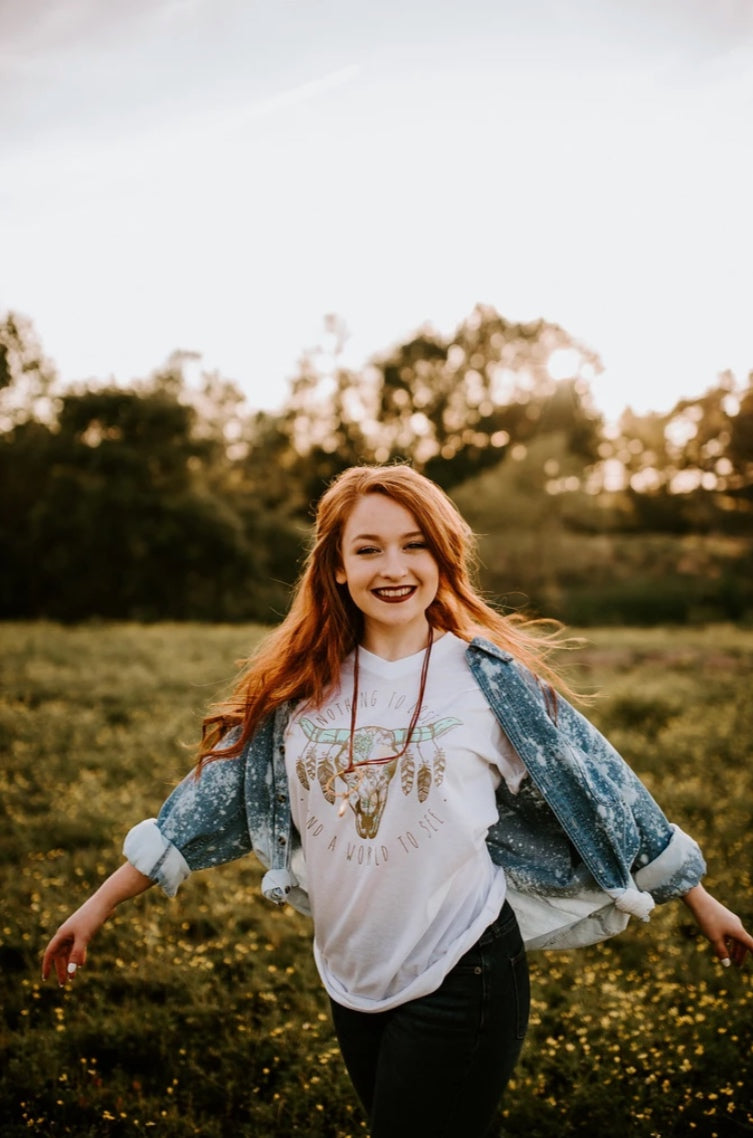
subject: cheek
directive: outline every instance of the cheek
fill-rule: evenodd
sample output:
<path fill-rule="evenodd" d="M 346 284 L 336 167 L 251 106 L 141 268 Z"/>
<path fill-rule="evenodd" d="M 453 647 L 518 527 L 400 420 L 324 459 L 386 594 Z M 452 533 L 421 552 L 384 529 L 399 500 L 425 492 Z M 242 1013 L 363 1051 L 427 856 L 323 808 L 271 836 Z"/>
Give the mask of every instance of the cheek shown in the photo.
<path fill-rule="evenodd" d="M 428 579 L 432 579 L 438 584 L 440 580 L 440 573 L 438 564 L 433 557 L 428 559 L 426 564 L 425 575 Z"/>
<path fill-rule="evenodd" d="M 441 575 L 435 565 L 431 572 L 431 586 L 435 597 L 437 596 L 443 584 Z"/>
<path fill-rule="evenodd" d="M 358 585 L 360 564 L 351 562 L 343 562 L 335 569 L 335 579 L 337 584 L 341 586 L 346 586 L 350 588 Z"/>

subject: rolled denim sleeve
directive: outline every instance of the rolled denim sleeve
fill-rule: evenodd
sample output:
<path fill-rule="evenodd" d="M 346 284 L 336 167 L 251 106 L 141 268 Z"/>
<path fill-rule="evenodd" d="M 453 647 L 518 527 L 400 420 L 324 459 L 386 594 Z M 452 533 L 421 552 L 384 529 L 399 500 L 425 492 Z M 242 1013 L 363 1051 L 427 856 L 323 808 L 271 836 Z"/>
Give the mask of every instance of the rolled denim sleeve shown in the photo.
<path fill-rule="evenodd" d="M 123 852 L 133 866 L 159 884 L 169 896 L 174 896 L 183 880 L 193 871 L 220 865 L 248 854 L 253 848 L 249 831 L 245 799 L 246 757 L 244 753 L 237 757 L 216 759 L 206 764 L 198 776 L 192 771 L 178 784 L 163 804 L 156 819 L 148 819 L 135 826 L 126 836 Z"/>
<path fill-rule="evenodd" d="M 160 830 L 156 818 L 144 820 L 132 828 L 126 836 L 123 847 L 123 853 L 128 860 L 137 870 L 157 883 L 169 897 L 174 897 L 183 881 L 190 875 L 191 869 L 183 856 L 175 845 L 166 838 Z"/>
<path fill-rule="evenodd" d="M 706 864 L 697 842 L 675 824 L 670 824 L 671 834 L 669 842 L 658 856 L 635 872 L 635 880 L 639 889 L 649 892 L 658 904 L 680 897 L 699 884 L 706 871 Z"/>

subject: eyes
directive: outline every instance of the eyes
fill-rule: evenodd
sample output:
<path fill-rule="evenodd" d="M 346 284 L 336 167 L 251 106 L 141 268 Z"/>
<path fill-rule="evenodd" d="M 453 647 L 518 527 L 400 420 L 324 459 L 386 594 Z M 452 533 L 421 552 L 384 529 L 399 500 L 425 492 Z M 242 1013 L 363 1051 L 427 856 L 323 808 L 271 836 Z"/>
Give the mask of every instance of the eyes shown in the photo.
<path fill-rule="evenodd" d="M 383 551 L 383 547 L 375 544 L 363 544 L 356 547 L 352 552 L 359 557 L 366 557 L 378 555 Z M 405 543 L 401 548 L 406 551 L 411 552 L 423 551 L 428 548 L 427 543 L 422 539 L 414 539 Z"/>

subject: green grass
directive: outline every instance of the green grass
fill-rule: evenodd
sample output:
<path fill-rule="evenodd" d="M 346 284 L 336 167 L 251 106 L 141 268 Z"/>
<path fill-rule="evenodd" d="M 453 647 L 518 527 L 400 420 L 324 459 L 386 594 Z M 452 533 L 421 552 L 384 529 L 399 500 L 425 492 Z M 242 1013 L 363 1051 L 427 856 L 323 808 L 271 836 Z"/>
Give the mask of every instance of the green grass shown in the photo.
<path fill-rule="evenodd" d="M 191 879 L 173 902 L 153 891 L 122 908 L 101 932 L 72 990 L 39 981 L 40 954 L 53 929 L 119 861 L 123 834 L 133 822 L 155 813 L 168 790 L 188 767 L 203 707 L 228 685 L 236 660 L 248 653 L 261 630 L 240 626 L 106 625 L 64 629 L 51 624 L 1 625 L 0 958 L 4 982 L 0 1043 L 0 1109 L 4 1138 L 37 1135 L 262 1138 L 297 1134 L 328 1138 L 367 1133 L 336 1047 L 310 951 L 311 928 L 306 919 L 263 902 L 258 893 L 259 871 L 251 858 Z M 749 972 L 720 969 L 681 904 L 672 904 L 615 940 L 574 953 L 532 954 L 533 1012 L 530 1034 L 504 1106 L 505 1134 L 541 1138 L 609 1133 L 612 1138 L 731 1138 L 753 1133 L 753 999 Z M 753 928 L 750 841 L 752 828 L 753 632 L 713 626 L 691 630 L 588 630 L 589 646 L 576 657 L 575 682 L 601 690 L 589 713 L 631 761 L 670 815 L 701 842 L 709 862 L 708 886 Z"/>

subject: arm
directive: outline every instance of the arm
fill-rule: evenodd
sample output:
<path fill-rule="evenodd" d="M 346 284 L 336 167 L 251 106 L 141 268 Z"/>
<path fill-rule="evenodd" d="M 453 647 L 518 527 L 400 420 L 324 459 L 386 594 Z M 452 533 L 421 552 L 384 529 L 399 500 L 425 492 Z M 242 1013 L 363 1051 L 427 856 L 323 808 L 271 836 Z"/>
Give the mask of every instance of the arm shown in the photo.
<path fill-rule="evenodd" d="M 728 967 L 732 961 L 738 966 L 742 965 L 748 952 L 753 953 L 753 937 L 746 932 L 739 917 L 727 909 L 710 894 L 700 883 L 681 898 L 690 910 L 704 936 L 710 941 L 717 956 L 723 965 Z"/>
<path fill-rule="evenodd" d="M 85 963 L 88 943 L 118 905 L 145 891 L 155 883 L 127 862 L 105 880 L 102 884 L 59 928 L 50 941 L 44 955 L 41 976 L 45 981 L 54 965 L 60 987 L 74 975 L 77 967 Z"/>

